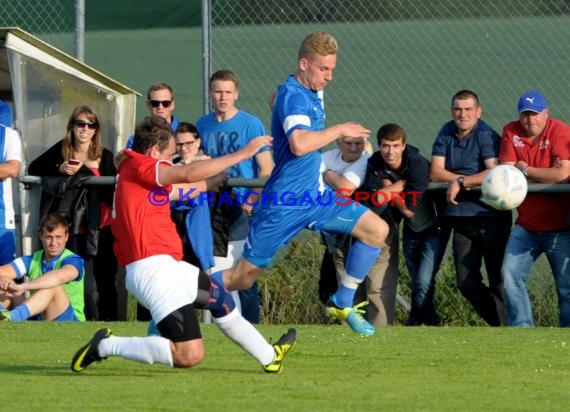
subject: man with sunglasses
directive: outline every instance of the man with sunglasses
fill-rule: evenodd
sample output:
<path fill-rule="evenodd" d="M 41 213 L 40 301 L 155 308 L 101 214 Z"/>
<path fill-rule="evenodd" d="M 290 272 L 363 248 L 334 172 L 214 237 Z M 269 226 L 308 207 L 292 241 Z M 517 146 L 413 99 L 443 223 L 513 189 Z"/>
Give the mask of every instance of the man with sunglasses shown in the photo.
<path fill-rule="evenodd" d="M 158 83 L 150 86 L 147 92 L 147 107 L 151 116 L 158 116 L 164 118 L 170 125 L 170 126 L 174 132 L 180 123 L 179 119 L 173 115 L 176 105 L 174 98 L 174 92 L 171 86 L 165 83 Z M 127 140 L 126 148 L 131 149 L 133 146 L 134 134 Z"/>

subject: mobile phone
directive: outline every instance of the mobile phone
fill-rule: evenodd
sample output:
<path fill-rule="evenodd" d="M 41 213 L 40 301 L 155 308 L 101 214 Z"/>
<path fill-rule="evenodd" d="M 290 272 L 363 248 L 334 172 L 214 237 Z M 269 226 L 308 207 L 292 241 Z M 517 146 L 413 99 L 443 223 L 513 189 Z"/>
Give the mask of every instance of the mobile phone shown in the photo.
<path fill-rule="evenodd" d="M 80 161 L 75 159 L 69 159 L 68 162 L 68 164 L 73 165 L 79 165 L 80 163 Z"/>

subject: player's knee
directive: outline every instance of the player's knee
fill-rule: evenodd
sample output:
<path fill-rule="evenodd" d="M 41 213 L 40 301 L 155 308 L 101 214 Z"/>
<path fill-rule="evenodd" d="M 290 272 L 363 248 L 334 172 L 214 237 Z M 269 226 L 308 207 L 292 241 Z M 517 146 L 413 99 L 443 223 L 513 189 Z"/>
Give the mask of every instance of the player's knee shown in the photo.
<path fill-rule="evenodd" d="M 247 289 L 253 286 L 254 283 L 263 271 L 263 269 L 249 262 L 244 259 L 240 259 L 236 267 L 223 273 L 228 277 L 223 278 L 230 281 L 226 283 L 226 287 L 230 290 L 238 290 Z"/>
<path fill-rule="evenodd" d="M 202 362 L 203 358 L 204 357 L 190 356 L 188 357 L 184 357 L 176 360 L 174 364 L 175 367 L 184 368 L 190 368 L 196 366 Z"/>
<path fill-rule="evenodd" d="M 199 351 L 193 350 L 195 351 L 189 351 L 177 353 L 173 353 L 173 362 L 175 367 L 184 368 L 190 368 L 199 365 L 203 361 L 204 357 L 204 351 Z"/>
<path fill-rule="evenodd" d="M 384 219 L 380 219 L 380 226 L 378 229 L 379 234 L 378 235 L 378 241 L 382 247 L 386 245 L 386 240 L 390 231 L 390 228 Z"/>
<path fill-rule="evenodd" d="M 203 309 L 208 305 L 210 296 L 211 286 L 211 281 L 210 276 L 203 271 L 199 271 L 197 295 L 194 303 L 194 307 L 198 309 Z"/>
<path fill-rule="evenodd" d="M 251 288 L 254 284 L 256 279 L 248 276 L 242 278 L 242 288 L 240 289 L 247 289 Z"/>
<path fill-rule="evenodd" d="M 381 247 L 385 246 L 386 242 L 389 232 L 389 226 L 384 220 L 378 217 L 375 223 L 371 228 L 370 238 L 368 243 L 376 246 Z"/>

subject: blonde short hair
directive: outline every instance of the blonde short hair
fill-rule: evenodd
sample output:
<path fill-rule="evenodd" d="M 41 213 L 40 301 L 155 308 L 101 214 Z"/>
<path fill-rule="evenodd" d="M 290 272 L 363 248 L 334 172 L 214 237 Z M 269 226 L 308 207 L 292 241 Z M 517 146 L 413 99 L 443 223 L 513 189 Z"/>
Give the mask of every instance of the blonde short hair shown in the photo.
<path fill-rule="evenodd" d="M 299 50 L 298 59 L 310 57 L 316 54 L 323 56 L 332 55 L 337 54 L 339 48 L 336 39 L 328 33 L 323 31 L 315 31 L 306 36 L 301 45 Z"/>

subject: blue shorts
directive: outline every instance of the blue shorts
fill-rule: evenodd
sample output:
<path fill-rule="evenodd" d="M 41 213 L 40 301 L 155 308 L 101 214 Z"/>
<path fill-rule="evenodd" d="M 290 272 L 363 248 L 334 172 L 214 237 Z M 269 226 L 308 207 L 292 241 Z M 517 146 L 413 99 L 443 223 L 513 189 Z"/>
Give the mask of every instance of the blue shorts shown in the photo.
<path fill-rule="evenodd" d="M 330 205 L 319 205 L 309 208 L 297 208 L 285 206 L 271 206 L 259 208 L 256 212 L 250 225 L 248 236 L 243 252 L 243 256 L 246 260 L 260 268 L 268 267 L 277 251 L 284 246 L 304 228 L 319 232 L 351 234 L 356 224 L 360 218 L 368 209 L 361 204 L 357 205 L 353 202 L 349 205 L 341 205 L 334 203 Z"/>
<path fill-rule="evenodd" d="M 16 248 L 16 244 L 15 229 L 0 229 L 0 266 L 12 262 L 16 258 L 15 254 Z"/>
<path fill-rule="evenodd" d="M 79 320 L 76 316 L 73 308 L 71 304 L 70 304 L 65 311 L 54 319 L 53 320 L 53 321 L 66 322 L 78 322 Z"/>

